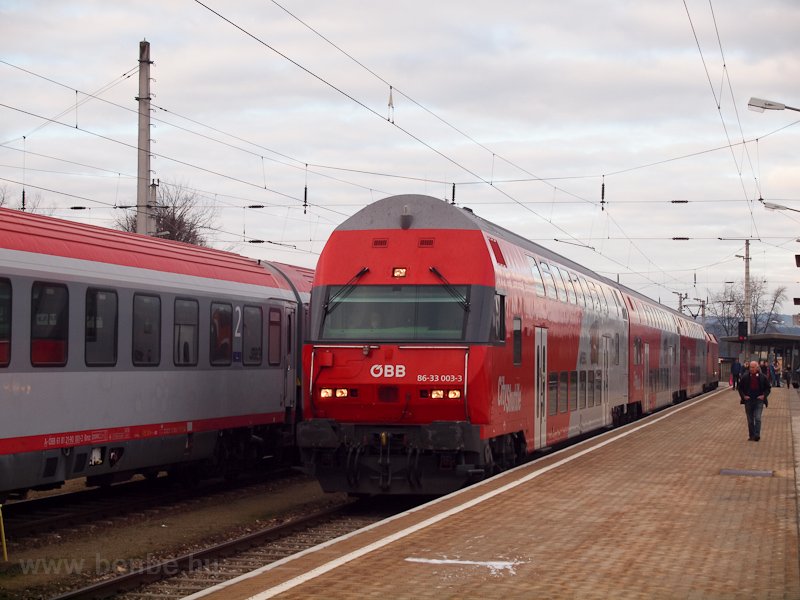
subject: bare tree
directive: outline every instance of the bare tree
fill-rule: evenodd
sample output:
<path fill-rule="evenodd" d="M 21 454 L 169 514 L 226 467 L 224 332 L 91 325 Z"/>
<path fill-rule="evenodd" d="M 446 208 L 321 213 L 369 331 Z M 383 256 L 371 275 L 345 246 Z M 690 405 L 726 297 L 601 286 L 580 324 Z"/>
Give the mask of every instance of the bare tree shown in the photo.
<path fill-rule="evenodd" d="M 736 335 L 738 322 L 745 320 L 745 309 L 744 282 L 711 296 L 707 305 L 707 313 L 715 318 L 722 333 L 726 336 Z M 787 299 L 786 286 L 780 286 L 770 293 L 767 289 L 767 281 L 753 281 L 750 286 L 751 324 L 751 333 L 766 333 L 770 327 L 773 316 L 777 314 L 782 304 Z"/>
<path fill-rule="evenodd" d="M 773 317 L 777 314 L 783 302 L 787 300 L 786 287 L 784 286 L 780 286 L 774 290 L 765 303 L 765 312 L 763 322 L 763 331 L 764 333 L 768 332 L 770 328 L 775 329 L 773 325 Z"/>
<path fill-rule="evenodd" d="M 43 208 L 42 206 L 44 199 L 40 191 L 31 194 L 26 194 L 26 200 L 24 210 L 27 212 L 51 216 L 54 212 L 54 208 Z M 0 207 L 5 206 L 9 208 L 15 208 L 19 210 L 23 210 L 22 200 L 20 199 L 18 204 L 12 205 L 13 196 L 9 191 L 7 186 L 3 185 L 0 189 Z"/>
<path fill-rule="evenodd" d="M 196 245 L 206 246 L 207 242 L 201 231 L 212 227 L 215 217 L 215 212 L 212 207 L 199 205 L 197 201 L 197 194 L 181 183 L 162 183 L 158 187 L 158 199 L 155 207 L 150 207 L 155 219 L 157 235 L 162 238 L 174 240 Z M 115 220 L 115 226 L 119 229 L 132 232 L 136 232 L 136 211 L 129 211 Z"/>

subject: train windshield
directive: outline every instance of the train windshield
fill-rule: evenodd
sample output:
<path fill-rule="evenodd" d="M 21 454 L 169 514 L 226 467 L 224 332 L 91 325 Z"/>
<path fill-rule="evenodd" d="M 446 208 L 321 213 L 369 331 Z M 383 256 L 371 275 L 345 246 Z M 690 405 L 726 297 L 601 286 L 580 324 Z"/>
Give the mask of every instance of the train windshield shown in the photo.
<path fill-rule="evenodd" d="M 321 340 L 398 340 L 453 341 L 463 340 L 466 322 L 465 299 L 469 299 L 469 288 L 465 286 L 432 286 L 428 285 L 382 286 L 370 286 L 358 285 L 345 290 L 345 286 L 332 286 L 328 291 L 328 299 L 322 325 Z"/>

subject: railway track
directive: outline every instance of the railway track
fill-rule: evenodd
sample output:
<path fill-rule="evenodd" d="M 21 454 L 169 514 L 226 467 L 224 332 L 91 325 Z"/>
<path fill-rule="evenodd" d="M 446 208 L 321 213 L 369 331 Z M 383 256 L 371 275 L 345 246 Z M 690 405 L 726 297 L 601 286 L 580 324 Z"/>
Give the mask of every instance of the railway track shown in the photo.
<path fill-rule="evenodd" d="M 157 510 L 201 497 L 218 494 L 291 476 L 291 470 L 284 468 L 245 477 L 235 481 L 213 481 L 203 482 L 192 488 L 177 487 L 166 478 L 153 481 L 139 481 L 116 485 L 109 488 L 91 489 L 11 503 L 2 507 L 6 535 L 9 540 L 16 542 L 36 535 L 75 527 L 89 523 L 126 517 L 138 513 Z"/>
<path fill-rule="evenodd" d="M 351 501 L 345 505 L 326 509 L 298 519 L 253 533 L 195 552 L 154 564 L 148 564 L 126 574 L 59 596 L 54 600 L 93 600 L 113 597 L 128 600 L 168 600 L 182 598 L 324 542 L 372 524 L 408 508 L 396 503 L 377 505 L 372 501 Z"/>

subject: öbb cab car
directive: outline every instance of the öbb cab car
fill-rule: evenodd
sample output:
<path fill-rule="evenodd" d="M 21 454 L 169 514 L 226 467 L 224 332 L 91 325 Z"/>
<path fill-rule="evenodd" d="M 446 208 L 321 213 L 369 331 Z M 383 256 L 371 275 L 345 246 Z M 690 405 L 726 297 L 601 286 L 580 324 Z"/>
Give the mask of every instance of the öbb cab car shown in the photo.
<path fill-rule="evenodd" d="M 676 312 L 471 213 L 428 196 L 406 195 L 383 199 L 354 214 L 334 231 L 320 257 L 312 289 L 310 337 L 304 348 L 304 421 L 298 425 L 298 444 L 305 463 L 325 490 L 364 494 L 445 493 L 517 463 L 526 454 L 598 428 L 616 425 L 717 384 L 707 372 L 707 360 L 716 343 L 699 325 Z M 708 381 L 697 382 L 694 374 L 707 374 Z"/>

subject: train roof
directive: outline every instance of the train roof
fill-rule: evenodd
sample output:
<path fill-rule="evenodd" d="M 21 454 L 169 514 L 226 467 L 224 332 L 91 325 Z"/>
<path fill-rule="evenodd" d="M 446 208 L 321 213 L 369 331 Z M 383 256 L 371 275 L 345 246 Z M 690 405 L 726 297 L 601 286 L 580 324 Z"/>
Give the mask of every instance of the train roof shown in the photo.
<path fill-rule="evenodd" d="M 336 230 L 341 231 L 372 229 L 397 229 L 403 218 L 409 229 L 471 229 L 483 231 L 491 237 L 504 240 L 532 253 L 583 274 L 604 282 L 608 285 L 645 302 L 656 304 L 661 308 L 685 320 L 689 320 L 685 315 L 611 279 L 595 272 L 569 259 L 477 215 L 470 208 L 460 207 L 430 196 L 409 194 L 388 197 L 373 203 L 362 209 L 341 224 Z"/>
<path fill-rule="evenodd" d="M 214 249 L 50 217 L 0 207 L 0 249 L 28 252 L 184 275 L 286 289 L 291 287 L 290 282 L 301 292 L 309 292 L 311 286 L 304 281 L 310 277 L 308 269 L 281 264 L 279 269 L 268 269 L 261 261 Z"/>

